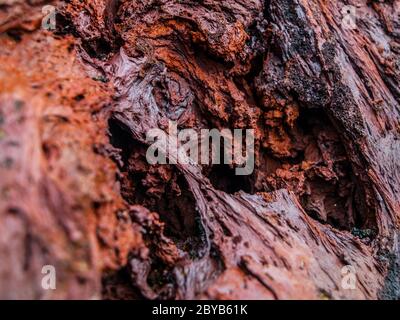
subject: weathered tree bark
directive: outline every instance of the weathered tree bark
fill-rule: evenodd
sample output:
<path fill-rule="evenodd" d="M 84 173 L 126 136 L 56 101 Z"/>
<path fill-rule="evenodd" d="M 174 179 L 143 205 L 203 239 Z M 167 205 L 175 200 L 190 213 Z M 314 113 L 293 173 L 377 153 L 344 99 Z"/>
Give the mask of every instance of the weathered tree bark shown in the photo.
<path fill-rule="evenodd" d="M 100 0 L 38 1 L 2 0 L 0 8 L 0 298 L 12 298 L 207 299 L 400 299 L 400 121 L 400 1 L 246 0 Z M 146 160 L 146 133 L 153 128 L 166 129 L 169 120 L 177 121 L 180 128 L 254 129 L 256 133 L 256 167 L 252 176 L 237 176 L 229 165 L 150 165 Z M 42 7 L 48 3 L 57 7 L 56 31 L 42 30 Z M 44 290 L 41 285 L 43 265 L 53 265 L 57 272 L 57 290 Z M 351 266 L 356 273 L 356 287 L 350 290 L 343 285 L 343 266 Z M 346 6 L 357 8 L 353 27 L 345 25 Z"/>

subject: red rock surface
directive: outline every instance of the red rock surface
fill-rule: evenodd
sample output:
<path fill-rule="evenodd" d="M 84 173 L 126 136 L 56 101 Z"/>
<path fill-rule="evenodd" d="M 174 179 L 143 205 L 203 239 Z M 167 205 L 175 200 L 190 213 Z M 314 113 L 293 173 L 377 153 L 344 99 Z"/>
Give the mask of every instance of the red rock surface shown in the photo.
<path fill-rule="evenodd" d="M 297 0 L 266 1 L 222 0 L 187 1 L 163 0 L 108 0 L 30 1 L 6 0 L 0 7 L 0 295 L 1 299 L 92 299 L 398 299 L 400 295 L 399 243 L 400 197 L 400 125 L 400 36 L 399 1 L 347 1 Z M 180 128 L 254 129 L 256 133 L 256 166 L 252 176 L 236 176 L 232 167 L 221 165 L 150 165 L 146 160 L 146 132 L 153 128 L 165 129 L 169 119 L 177 121 Z M 57 28 L 53 32 L 41 29 L 42 7 L 48 3 L 57 7 Z M 42 266 L 51 264 L 57 269 L 57 290 L 42 290 Z M 343 28 L 343 7 L 346 3 L 358 7 L 357 29 Z M 357 282 L 355 290 L 343 290 L 341 269 L 349 264 L 356 270 Z"/>

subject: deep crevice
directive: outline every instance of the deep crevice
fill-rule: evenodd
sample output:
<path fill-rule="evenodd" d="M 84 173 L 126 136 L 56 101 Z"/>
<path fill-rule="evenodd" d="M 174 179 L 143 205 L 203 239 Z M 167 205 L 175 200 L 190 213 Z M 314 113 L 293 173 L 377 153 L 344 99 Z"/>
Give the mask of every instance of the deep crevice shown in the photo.
<path fill-rule="evenodd" d="M 215 189 L 223 191 L 230 194 L 233 194 L 240 191 L 243 191 L 250 194 L 254 194 L 254 187 L 252 181 L 252 177 L 248 176 L 236 175 L 235 168 L 229 166 L 225 164 L 217 164 L 212 166 L 208 174 L 208 178 Z"/>
<path fill-rule="evenodd" d="M 375 235 L 376 222 L 370 219 L 374 216 L 372 208 L 367 207 L 365 200 L 365 193 L 354 172 L 340 136 L 324 111 L 320 109 L 309 109 L 302 107 L 293 129 L 282 123 L 282 125 L 289 138 L 292 148 L 296 148 L 296 152 L 292 152 L 292 157 L 281 157 L 275 158 L 276 164 L 276 169 L 267 175 L 269 190 L 276 190 L 282 188 L 288 188 L 296 193 L 305 211 L 313 218 L 324 224 L 329 224 L 337 229 L 352 231 L 356 235 L 361 234 L 356 230 L 361 230 L 371 238 Z M 270 157 L 274 158 L 274 151 L 269 150 Z M 272 130 L 267 126 L 267 130 Z"/>
<path fill-rule="evenodd" d="M 121 173 L 120 181 L 121 185 L 121 193 L 123 197 L 128 203 L 142 205 L 150 210 L 159 214 L 160 218 L 165 224 L 165 235 L 175 242 L 178 247 L 186 252 L 193 258 L 197 258 L 206 245 L 205 241 L 205 232 L 201 223 L 200 215 L 196 208 L 196 202 L 182 173 L 179 172 L 177 168 L 171 165 L 149 165 L 145 157 L 147 146 L 133 139 L 116 119 L 109 120 L 110 143 L 117 149 L 121 151 L 119 152 L 123 165 L 120 167 Z"/>

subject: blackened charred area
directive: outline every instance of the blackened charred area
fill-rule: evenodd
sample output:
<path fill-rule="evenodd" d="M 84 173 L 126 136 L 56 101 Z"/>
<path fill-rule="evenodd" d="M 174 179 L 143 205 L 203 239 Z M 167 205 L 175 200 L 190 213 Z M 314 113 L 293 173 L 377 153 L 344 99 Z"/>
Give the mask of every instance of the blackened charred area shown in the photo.
<path fill-rule="evenodd" d="M 264 15 L 269 23 L 269 29 L 273 30 L 275 23 L 285 22 L 281 32 L 272 32 L 265 47 L 267 48 L 264 60 L 257 70 L 262 70 L 252 81 L 259 107 L 264 111 L 260 121 L 263 132 L 255 173 L 255 191 L 271 191 L 281 189 L 292 190 L 297 196 L 304 209 L 312 218 L 341 230 L 353 231 L 354 235 L 364 234 L 367 242 L 376 235 L 377 227 L 374 204 L 366 201 L 371 190 L 367 190 L 369 182 L 360 178 L 359 170 L 355 166 L 354 158 L 348 157 L 356 150 L 348 150 L 349 141 L 344 140 L 347 136 L 360 137 L 360 118 L 351 106 L 352 100 L 347 87 L 343 85 L 335 61 L 336 48 L 332 43 L 330 52 L 331 57 L 325 59 L 330 71 L 336 79 L 332 89 L 323 72 L 323 65 L 315 41 L 315 35 L 304 8 L 298 1 L 265 1 Z M 308 62 L 306 67 L 301 60 Z M 339 128 L 340 123 L 347 124 Z M 303 59 L 293 58 L 299 56 Z"/>
<path fill-rule="evenodd" d="M 400 241 L 399 234 L 398 232 L 394 239 L 398 242 L 394 246 L 397 252 L 391 252 L 387 250 L 380 250 L 378 253 L 379 260 L 384 263 L 388 266 L 388 272 L 385 279 L 385 283 L 380 293 L 380 299 L 387 300 L 399 300 L 400 298 L 400 254 L 399 250 L 400 246 Z"/>

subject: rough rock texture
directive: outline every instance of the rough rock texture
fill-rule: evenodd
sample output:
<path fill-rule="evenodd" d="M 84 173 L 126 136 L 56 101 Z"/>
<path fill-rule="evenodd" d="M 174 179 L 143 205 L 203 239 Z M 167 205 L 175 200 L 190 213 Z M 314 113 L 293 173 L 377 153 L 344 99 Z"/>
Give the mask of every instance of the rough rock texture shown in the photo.
<path fill-rule="evenodd" d="M 158 299 L 400 299 L 400 90 L 400 1 L 246 0 L 102 0 L 36 1 L 2 0 L 0 8 L 0 298 L 58 299 L 63 298 Z M 252 176 L 237 176 L 229 165 L 150 165 L 146 160 L 146 132 L 153 128 L 166 129 L 169 120 L 177 121 L 180 128 L 253 128 L 256 133 L 256 167 Z M 56 31 L 41 30 L 42 7 L 48 3 L 57 7 Z M 42 265 L 53 264 L 57 271 L 57 290 L 42 290 Z M 344 290 L 342 268 L 350 265 L 357 271 L 356 289 Z M 343 27 L 343 6 L 357 6 L 357 28 Z"/>

